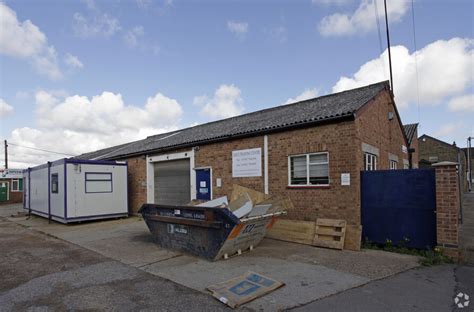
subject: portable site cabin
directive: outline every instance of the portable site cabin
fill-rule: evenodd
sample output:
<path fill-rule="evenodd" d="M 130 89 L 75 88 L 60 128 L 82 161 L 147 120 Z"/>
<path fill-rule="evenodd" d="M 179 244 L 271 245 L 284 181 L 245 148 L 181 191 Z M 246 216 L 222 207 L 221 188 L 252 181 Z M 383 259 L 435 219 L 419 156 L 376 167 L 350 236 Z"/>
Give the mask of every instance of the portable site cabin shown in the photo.
<path fill-rule="evenodd" d="M 24 208 L 34 214 L 45 217 L 63 223 L 67 223 L 88 220 L 122 217 L 128 215 L 127 165 L 125 162 L 81 160 L 75 159 L 61 159 L 56 161 L 47 163 L 24 171 Z"/>

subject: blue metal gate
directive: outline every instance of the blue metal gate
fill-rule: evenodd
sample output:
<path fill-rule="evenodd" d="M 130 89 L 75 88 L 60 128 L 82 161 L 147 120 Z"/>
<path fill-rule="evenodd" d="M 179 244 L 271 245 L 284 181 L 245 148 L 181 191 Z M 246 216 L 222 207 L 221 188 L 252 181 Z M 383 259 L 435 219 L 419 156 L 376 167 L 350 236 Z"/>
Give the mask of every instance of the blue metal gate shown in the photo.
<path fill-rule="evenodd" d="M 434 247 L 436 243 L 436 204 L 435 173 L 433 169 L 415 169 L 413 170 L 399 170 L 365 171 L 361 172 L 361 215 L 363 230 L 363 238 L 376 243 L 384 243 L 388 238 L 396 245 L 406 237 L 409 241 L 408 247 L 421 248 Z"/>

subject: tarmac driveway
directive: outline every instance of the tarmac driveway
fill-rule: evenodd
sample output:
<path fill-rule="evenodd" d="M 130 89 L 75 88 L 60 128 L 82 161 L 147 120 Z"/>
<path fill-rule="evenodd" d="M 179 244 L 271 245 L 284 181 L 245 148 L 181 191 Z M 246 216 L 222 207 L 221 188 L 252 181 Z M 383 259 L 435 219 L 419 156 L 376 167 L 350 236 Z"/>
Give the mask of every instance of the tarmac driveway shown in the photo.
<path fill-rule="evenodd" d="M 224 307 L 209 296 L 206 287 L 212 284 L 224 281 L 252 270 L 285 283 L 285 286 L 263 297 L 246 304 L 245 309 L 271 311 L 298 307 L 320 299 L 418 266 L 416 257 L 369 250 L 359 252 L 331 250 L 266 239 L 251 252 L 225 260 L 210 262 L 199 258 L 160 248 L 153 242 L 144 222 L 138 217 L 116 220 L 68 225 L 56 223 L 48 224 L 46 219 L 33 216 L 8 218 L 8 220 L 22 226 L 22 230 L 35 237 L 34 233 L 41 232 L 77 245 L 68 245 L 72 252 L 83 247 L 97 253 L 88 252 L 87 257 L 70 264 L 73 275 L 60 275 L 54 280 L 60 283 L 63 279 L 67 289 L 75 287 L 72 276 L 83 276 L 78 285 L 88 284 L 106 295 L 113 289 L 102 289 L 94 282 L 95 274 L 87 274 L 80 269 L 87 264 L 88 270 L 97 271 L 100 277 L 112 279 L 106 283 L 124 286 L 119 288 L 124 294 L 119 300 L 131 300 L 126 293 L 143 291 L 145 285 L 168 283 L 166 287 L 193 294 L 211 309 Z M 52 265 L 44 266 L 43 258 L 50 259 L 53 255 L 41 248 L 34 259 L 40 264 L 27 270 L 32 274 L 15 271 L 12 275 L 8 293 L 13 291 L 10 287 L 29 287 L 33 272 L 39 276 L 49 274 L 46 267 L 56 267 Z M 9 257 L 20 257 L 17 253 L 27 253 L 32 245 L 21 250 L 15 244 L 11 245 L 0 239 L 12 253 Z M 15 206 L 0 210 L 5 217 L 15 213 L 21 207 Z M 145 292 L 139 302 L 154 301 Z M 47 248 L 48 244 L 57 244 L 57 240 L 48 239 L 43 248 Z M 109 263 L 105 267 L 111 266 L 112 272 L 105 270 L 103 262 Z M 60 267 L 64 259 L 59 258 L 56 266 Z M 131 308 L 136 302 L 128 302 Z M 180 300 L 169 298 L 176 303 Z M 66 265 L 65 271 L 71 271 Z M 2 227 L 9 223 L 3 222 Z M 154 281 L 153 276 L 159 277 Z M 50 289 L 52 293 L 57 291 Z"/>

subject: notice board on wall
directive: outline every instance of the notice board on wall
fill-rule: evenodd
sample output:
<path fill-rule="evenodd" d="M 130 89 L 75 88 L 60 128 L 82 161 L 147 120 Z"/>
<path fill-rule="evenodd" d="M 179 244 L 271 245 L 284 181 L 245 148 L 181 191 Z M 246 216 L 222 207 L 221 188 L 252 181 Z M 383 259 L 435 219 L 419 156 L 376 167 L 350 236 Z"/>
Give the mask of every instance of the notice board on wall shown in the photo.
<path fill-rule="evenodd" d="M 255 148 L 251 149 L 238 150 L 232 151 L 232 177 L 257 177 L 262 176 L 261 148 Z"/>

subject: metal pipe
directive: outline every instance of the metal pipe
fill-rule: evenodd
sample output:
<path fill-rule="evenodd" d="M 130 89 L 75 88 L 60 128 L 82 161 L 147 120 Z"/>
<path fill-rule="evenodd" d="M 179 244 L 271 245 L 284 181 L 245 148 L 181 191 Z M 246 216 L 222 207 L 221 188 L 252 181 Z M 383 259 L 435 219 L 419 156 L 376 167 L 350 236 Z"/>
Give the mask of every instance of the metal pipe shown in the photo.
<path fill-rule="evenodd" d="M 265 194 L 269 194 L 269 186 L 268 167 L 268 135 L 264 135 L 264 192 Z"/>

